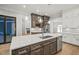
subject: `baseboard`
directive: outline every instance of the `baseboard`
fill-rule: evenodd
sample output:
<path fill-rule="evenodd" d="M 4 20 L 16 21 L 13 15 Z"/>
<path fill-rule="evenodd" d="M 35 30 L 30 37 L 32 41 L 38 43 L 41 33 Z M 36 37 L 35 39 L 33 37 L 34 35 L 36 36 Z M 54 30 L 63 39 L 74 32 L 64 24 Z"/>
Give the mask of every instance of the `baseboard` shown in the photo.
<path fill-rule="evenodd" d="M 61 42 L 65 43 L 75 46 L 79 47 L 79 45 L 74 44 L 67 42 L 63 41 Z"/>

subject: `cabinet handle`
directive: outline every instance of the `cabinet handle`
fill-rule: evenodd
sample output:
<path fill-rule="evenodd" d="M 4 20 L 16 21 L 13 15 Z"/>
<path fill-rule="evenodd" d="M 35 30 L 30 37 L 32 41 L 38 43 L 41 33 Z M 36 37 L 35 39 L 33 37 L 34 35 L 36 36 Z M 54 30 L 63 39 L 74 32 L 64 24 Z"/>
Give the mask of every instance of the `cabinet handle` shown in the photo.
<path fill-rule="evenodd" d="M 21 51 L 18 51 L 18 54 L 22 54 L 28 52 L 25 50 Z"/>

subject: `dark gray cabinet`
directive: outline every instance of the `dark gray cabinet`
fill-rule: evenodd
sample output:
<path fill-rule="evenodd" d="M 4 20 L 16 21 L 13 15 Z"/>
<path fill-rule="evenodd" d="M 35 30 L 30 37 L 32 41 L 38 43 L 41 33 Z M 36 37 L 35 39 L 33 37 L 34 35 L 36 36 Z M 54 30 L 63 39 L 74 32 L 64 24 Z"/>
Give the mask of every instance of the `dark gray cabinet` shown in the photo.
<path fill-rule="evenodd" d="M 25 55 L 26 54 L 27 55 L 31 54 L 29 53 L 30 51 L 30 47 L 28 46 L 20 48 L 13 50 L 12 49 L 12 54 L 15 55 Z"/>
<path fill-rule="evenodd" d="M 31 55 L 43 55 L 43 48 L 42 47 L 33 51 L 31 51 Z"/>
<path fill-rule="evenodd" d="M 29 54 L 34 55 L 43 55 L 43 48 L 41 42 L 33 44 L 29 47 L 31 48 L 31 53 Z"/>
<path fill-rule="evenodd" d="M 37 43 L 30 45 L 31 51 L 34 50 L 38 49 L 42 47 L 41 42 Z"/>
<path fill-rule="evenodd" d="M 50 46 L 49 48 L 49 44 L 44 46 L 44 52 L 43 50 L 44 54 L 45 55 L 50 55 L 49 50 Z"/>
<path fill-rule="evenodd" d="M 53 54 L 57 52 L 57 42 L 56 38 L 52 39 L 49 40 L 47 45 L 44 45 L 44 55 L 48 55 Z M 45 44 L 46 44 L 46 43 L 45 42 Z"/>
<path fill-rule="evenodd" d="M 55 42 L 57 41 L 53 42 L 50 44 L 49 45 L 49 54 L 55 54 L 57 51 L 57 42 Z"/>

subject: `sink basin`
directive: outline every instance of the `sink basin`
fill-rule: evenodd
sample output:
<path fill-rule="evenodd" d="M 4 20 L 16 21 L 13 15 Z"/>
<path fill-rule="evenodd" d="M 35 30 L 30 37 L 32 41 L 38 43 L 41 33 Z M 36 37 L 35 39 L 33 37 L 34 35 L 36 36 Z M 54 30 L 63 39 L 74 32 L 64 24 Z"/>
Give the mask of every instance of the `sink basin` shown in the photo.
<path fill-rule="evenodd" d="M 42 36 L 44 37 L 39 37 L 43 39 L 52 37 L 54 36 Z"/>

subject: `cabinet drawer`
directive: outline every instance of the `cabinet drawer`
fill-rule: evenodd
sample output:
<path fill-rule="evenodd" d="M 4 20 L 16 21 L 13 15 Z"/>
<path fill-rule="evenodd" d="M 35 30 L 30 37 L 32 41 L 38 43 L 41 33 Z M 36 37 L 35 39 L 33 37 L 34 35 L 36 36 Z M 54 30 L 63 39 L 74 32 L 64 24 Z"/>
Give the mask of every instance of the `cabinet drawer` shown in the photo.
<path fill-rule="evenodd" d="M 48 40 L 44 41 L 42 43 L 43 46 L 46 45 L 50 44 L 51 42 Z"/>
<path fill-rule="evenodd" d="M 29 47 L 24 47 L 22 48 L 17 49 L 13 50 L 12 49 L 12 54 L 15 55 L 19 55 L 28 54 L 30 50 Z"/>
<path fill-rule="evenodd" d="M 43 55 L 43 48 L 38 48 L 40 49 L 37 49 L 33 51 L 31 51 L 31 55 Z"/>
<path fill-rule="evenodd" d="M 41 44 L 41 42 L 37 43 L 30 45 L 32 51 L 33 50 L 37 49 L 41 47 L 42 47 Z"/>
<path fill-rule="evenodd" d="M 42 42 L 42 45 L 46 45 L 56 41 L 56 38 L 52 38 L 54 39 L 50 39 Z"/>
<path fill-rule="evenodd" d="M 53 38 L 49 40 L 51 43 L 56 41 L 57 39 L 58 38 Z"/>

